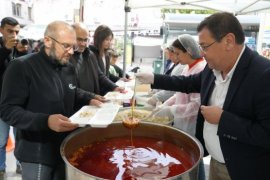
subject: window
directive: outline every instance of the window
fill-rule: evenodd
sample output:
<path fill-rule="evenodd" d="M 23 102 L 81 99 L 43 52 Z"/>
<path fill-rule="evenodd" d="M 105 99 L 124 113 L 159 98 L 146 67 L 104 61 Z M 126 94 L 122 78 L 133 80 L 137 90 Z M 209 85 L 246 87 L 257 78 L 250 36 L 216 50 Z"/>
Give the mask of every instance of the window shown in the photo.
<path fill-rule="evenodd" d="M 32 20 L 32 7 L 28 7 L 28 19 L 31 20 Z"/>
<path fill-rule="evenodd" d="M 13 15 L 16 15 L 16 6 L 14 2 L 12 2 L 12 11 Z"/>
<path fill-rule="evenodd" d="M 14 16 L 18 16 L 21 17 L 21 4 L 17 3 L 16 5 L 13 1 L 12 4 L 12 12 Z"/>
<path fill-rule="evenodd" d="M 17 2 L 16 6 L 17 16 L 21 17 L 21 4 L 18 4 Z"/>

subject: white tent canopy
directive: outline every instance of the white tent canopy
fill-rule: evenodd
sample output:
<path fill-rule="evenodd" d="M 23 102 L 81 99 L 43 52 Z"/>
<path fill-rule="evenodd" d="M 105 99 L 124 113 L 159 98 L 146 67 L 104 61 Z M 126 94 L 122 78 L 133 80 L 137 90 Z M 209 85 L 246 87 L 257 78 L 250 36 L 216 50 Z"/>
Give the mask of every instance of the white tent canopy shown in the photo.
<path fill-rule="evenodd" d="M 131 9 L 152 8 L 160 8 L 181 9 L 207 9 L 219 11 L 225 11 L 230 12 L 236 15 L 241 14 L 246 14 L 261 11 L 270 10 L 270 0 L 185 0 L 187 1 L 179 0 L 129 0 L 130 5 Z"/>
<path fill-rule="evenodd" d="M 125 27 L 124 50 L 124 62 L 123 66 L 124 74 L 125 75 L 126 57 L 126 53 L 125 46 L 126 48 L 127 28 L 127 18 L 129 10 L 135 9 L 150 8 L 157 8 L 180 9 L 205 9 L 219 11 L 224 11 L 233 13 L 235 15 L 253 14 L 259 12 L 265 12 L 270 11 L 270 0 L 184 0 L 186 1 L 180 0 L 124 0 L 125 4 Z M 263 30 L 264 29 L 260 29 L 260 34 L 262 34 Z M 260 40 L 262 35 L 260 35 L 259 35 Z M 261 40 L 260 41 L 261 44 Z"/>

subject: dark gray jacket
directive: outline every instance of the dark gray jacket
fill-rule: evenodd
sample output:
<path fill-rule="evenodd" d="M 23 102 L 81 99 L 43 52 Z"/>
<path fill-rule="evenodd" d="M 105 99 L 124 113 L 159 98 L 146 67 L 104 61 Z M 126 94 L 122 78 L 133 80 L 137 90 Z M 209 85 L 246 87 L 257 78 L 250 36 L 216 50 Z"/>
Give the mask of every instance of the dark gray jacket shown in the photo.
<path fill-rule="evenodd" d="M 114 90 L 117 86 L 101 71 L 99 66 L 97 63 L 96 57 L 87 47 L 84 52 L 82 54 L 82 59 L 79 58 L 80 54 L 81 53 L 75 52 L 70 61 L 74 66 L 76 70 L 77 77 L 78 83 L 78 87 L 79 87 L 84 90 L 87 91 L 97 94 L 103 95 L 110 91 Z"/>

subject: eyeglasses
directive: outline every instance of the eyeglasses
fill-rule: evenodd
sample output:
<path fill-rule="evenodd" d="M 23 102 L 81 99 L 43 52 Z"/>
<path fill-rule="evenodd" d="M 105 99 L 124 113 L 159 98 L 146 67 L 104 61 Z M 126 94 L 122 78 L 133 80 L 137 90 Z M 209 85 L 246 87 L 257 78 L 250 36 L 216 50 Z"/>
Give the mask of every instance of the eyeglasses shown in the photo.
<path fill-rule="evenodd" d="M 218 41 L 214 41 L 214 42 L 208 45 L 202 46 L 204 45 L 201 45 L 199 46 L 201 51 L 206 52 L 204 51 L 208 51 L 206 50 L 215 43 Z"/>
<path fill-rule="evenodd" d="M 60 46 L 66 50 L 64 51 L 68 51 L 72 49 L 73 47 L 74 46 L 66 43 L 62 43 L 50 36 L 47 36 L 50 38 L 60 45 L 62 45 Z"/>
<path fill-rule="evenodd" d="M 206 52 L 209 47 L 210 47 L 218 41 L 219 40 L 215 40 L 215 41 L 209 44 L 210 45 L 204 45 L 206 46 L 202 45 L 199 45 L 199 47 L 202 52 Z M 218 39 L 220 40 L 226 36 L 227 34 L 223 35 Z"/>

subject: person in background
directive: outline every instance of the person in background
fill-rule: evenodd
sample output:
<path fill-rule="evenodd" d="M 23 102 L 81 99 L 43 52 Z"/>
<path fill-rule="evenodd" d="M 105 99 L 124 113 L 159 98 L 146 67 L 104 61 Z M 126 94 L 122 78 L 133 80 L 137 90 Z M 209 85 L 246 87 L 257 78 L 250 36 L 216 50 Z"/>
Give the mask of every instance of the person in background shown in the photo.
<path fill-rule="evenodd" d="M 108 51 L 109 49 L 110 51 L 111 43 L 111 42 L 114 36 L 112 31 L 108 26 L 104 25 L 101 25 L 97 27 L 94 33 L 94 43 L 93 45 L 89 45 L 90 50 L 96 55 L 96 59 L 101 70 L 111 81 L 116 82 L 118 79 L 118 77 L 113 75 L 109 73 L 110 61 L 110 55 Z M 103 88 L 102 90 L 102 91 L 104 95 Z"/>
<path fill-rule="evenodd" d="M 169 75 L 170 75 L 174 67 L 174 63 L 173 60 L 175 55 L 174 54 L 173 48 L 170 44 L 170 46 L 167 46 L 165 50 L 164 49 L 166 61 L 165 63 L 164 70 L 164 74 Z"/>
<path fill-rule="evenodd" d="M 1 91 L 2 87 L 3 76 L 10 61 L 14 59 L 14 58 L 18 56 L 18 52 L 15 47 L 18 45 L 18 34 L 20 30 L 20 26 L 17 20 L 11 17 L 6 17 L 1 20 L 1 24 L 0 31 L 2 35 L 2 37 L 0 37 L 0 89 Z M 2 178 L 3 179 L 5 175 L 6 161 L 6 147 L 9 135 L 10 127 L 10 126 L 3 121 L 2 117 L 1 116 L 0 123 L 0 179 Z M 21 168 L 19 163 L 17 160 L 17 164 L 16 171 L 17 173 L 21 173 Z M 14 127 L 13 131 L 15 137 L 16 135 L 16 129 Z"/>
<path fill-rule="evenodd" d="M 40 52 L 21 57 L 11 62 L 5 73 L 2 90 L 0 106 L 0 112 L 1 116 L 6 123 L 17 128 L 15 152 L 16 158 L 21 162 L 22 170 L 22 180 L 46 179 L 65 179 L 65 165 L 60 154 L 60 146 L 63 140 L 67 135 L 78 127 L 78 125 L 71 123 L 68 117 L 75 113 L 74 109 L 77 103 L 88 105 L 97 105 L 90 94 L 78 88 L 77 85 L 75 71 L 74 67 L 68 63 L 73 53 L 73 48 L 76 43 L 76 35 L 73 28 L 67 23 L 60 21 L 54 21 L 47 26 L 44 35 L 44 46 Z"/>
<path fill-rule="evenodd" d="M 151 96 L 147 101 L 148 104 L 155 107 L 160 103 L 163 103 L 175 94 L 175 91 L 162 90 L 152 89 L 150 93 Z M 174 51 L 172 44 L 171 46 L 168 46 L 171 48 L 170 53 L 168 51 L 167 54 L 171 54 L 169 56 L 169 58 L 172 63 L 171 67 L 167 70 L 168 74 L 165 74 L 171 76 L 176 75 L 176 76 L 181 74 L 185 66 L 180 63 L 181 61 Z"/>
<path fill-rule="evenodd" d="M 129 81 L 130 77 L 127 73 L 125 77 L 123 77 L 123 70 L 116 64 L 118 59 L 119 55 L 116 50 L 111 50 L 110 55 L 110 64 L 109 73 L 117 77 L 118 77 L 117 81 L 121 79 L 121 80 L 125 81 Z"/>
<path fill-rule="evenodd" d="M 100 69 L 97 63 L 96 57 L 93 53 L 93 52 L 89 50 L 87 42 L 88 42 L 89 32 L 87 28 L 84 24 L 80 23 L 76 23 L 72 25 L 76 33 L 77 39 L 76 49 L 73 55 L 72 56 L 70 61 L 74 66 L 76 70 L 78 85 L 82 90 L 88 91 L 95 94 L 94 95 L 95 99 L 101 102 L 105 102 L 105 101 L 104 97 L 100 95 L 101 93 L 101 87 L 103 87 L 104 93 L 104 94 L 110 91 L 117 91 L 122 92 L 123 89 L 114 84 Z"/>
<path fill-rule="evenodd" d="M 198 112 L 200 105 L 200 93 L 188 93 L 190 94 L 180 92 L 176 92 L 174 95 L 164 102 L 161 106 L 157 108 L 156 112 L 152 115 L 160 117 L 172 117 L 174 120 L 174 124 L 173 126 L 186 132 L 193 136 L 195 136 L 196 119 L 198 114 Z M 188 75 L 196 74 L 203 70 L 206 64 L 205 60 L 202 58 L 199 47 L 197 43 L 191 35 L 186 34 L 182 34 L 174 41 L 172 45 L 177 58 L 182 65 L 186 65 L 182 72 L 177 75 L 190 76 Z"/>
<path fill-rule="evenodd" d="M 203 71 L 197 74 L 189 76 L 175 76 L 171 77 L 159 75 L 147 74 L 142 73 L 137 75 L 138 81 L 142 83 L 150 83 L 153 87 L 178 91 L 186 93 L 192 93 L 199 92 L 201 97 L 201 106 L 197 117 L 196 136 L 205 148 L 205 155 L 210 154 L 211 156 L 209 180 L 241 180 L 270 179 L 269 167 L 270 157 L 270 86 L 270 61 L 244 45 L 245 37 L 241 24 L 233 14 L 225 12 L 219 12 L 211 15 L 203 20 L 197 27 L 199 42 L 202 54 L 207 62 L 207 65 Z"/>
<path fill-rule="evenodd" d="M 16 47 L 17 52 L 16 57 L 19 57 L 27 54 L 32 51 L 29 50 L 31 49 L 29 41 L 27 39 L 23 39 L 19 41 L 15 47 Z"/>
<path fill-rule="evenodd" d="M 196 121 L 201 100 L 200 99 L 200 93 L 187 93 L 177 92 L 161 105 L 154 110 L 153 116 L 160 117 L 169 117 L 174 120 L 173 123 L 173 127 L 175 127 L 186 132 L 191 135 L 195 137 Z M 182 72 L 178 75 L 188 76 L 199 72 L 203 70 L 207 62 L 202 58 L 201 53 L 199 47 L 197 43 L 191 35 L 186 34 L 182 34 L 172 43 L 173 50 L 179 60 L 182 65 L 186 65 Z M 200 166 L 199 172 L 199 176 L 198 180 L 204 180 L 205 178 L 204 165 L 202 160 Z"/>
<path fill-rule="evenodd" d="M 43 45 L 44 47 L 43 39 L 40 39 L 40 40 L 33 42 L 32 46 L 33 48 L 32 47 L 32 52 L 39 52 L 42 47 Z"/>

